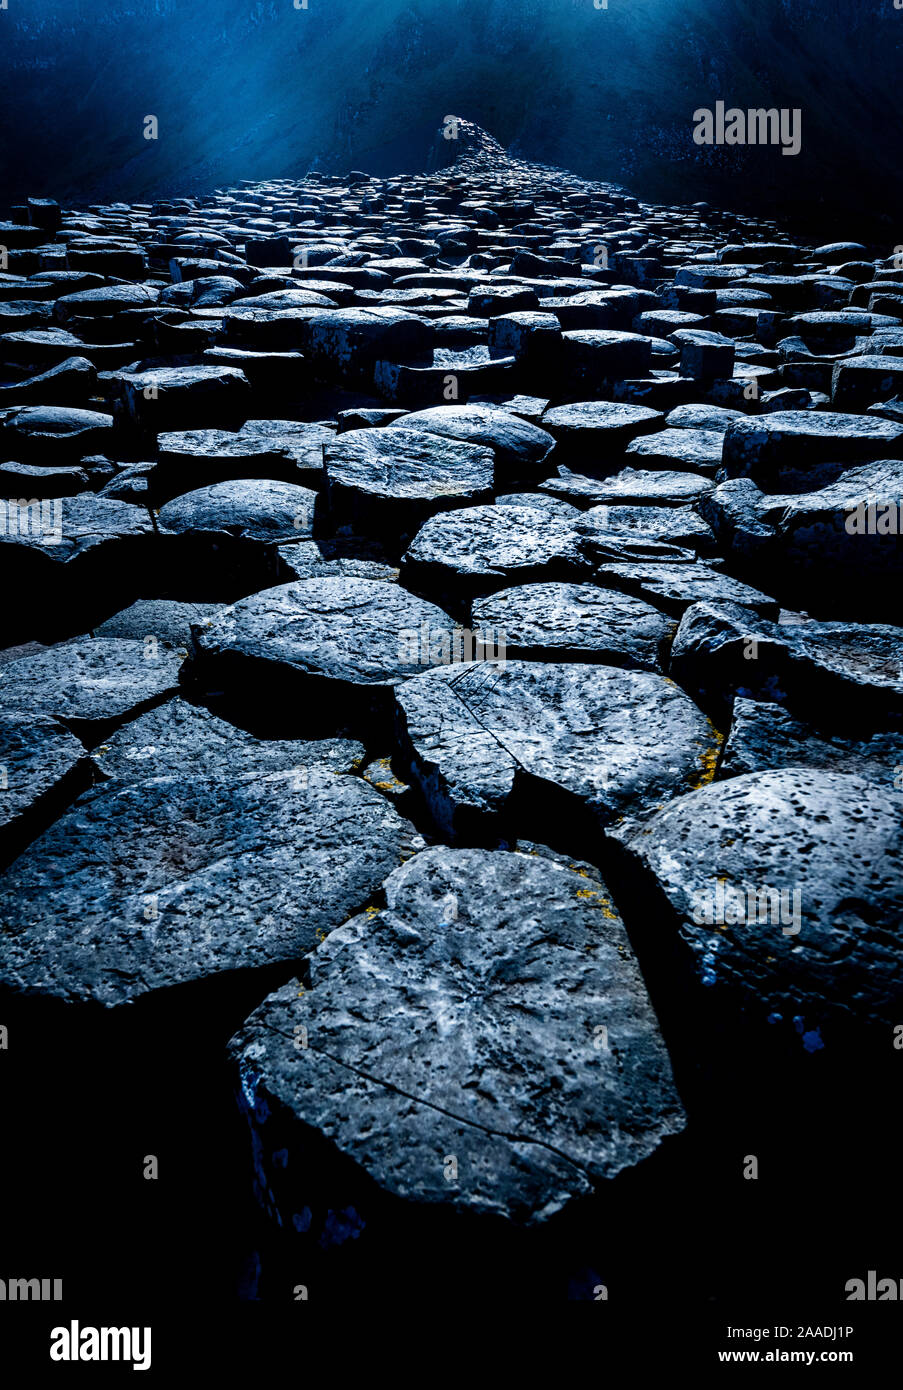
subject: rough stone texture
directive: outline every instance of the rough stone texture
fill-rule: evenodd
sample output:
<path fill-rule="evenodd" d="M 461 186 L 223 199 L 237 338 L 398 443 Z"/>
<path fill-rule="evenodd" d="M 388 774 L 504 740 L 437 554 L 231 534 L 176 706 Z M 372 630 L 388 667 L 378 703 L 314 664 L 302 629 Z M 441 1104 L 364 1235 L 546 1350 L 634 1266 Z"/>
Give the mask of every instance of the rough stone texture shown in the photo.
<path fill-rule="evenodd" d="M 903 461 L 887 460 L 848 469 L 833 483 L 806 493 L 777 495 L 761 492 L 750 478 L 729 479 L 698 503 L 699 511 L 714 531 L 719 545 L 750 575 L 766 569 L 775 575 L 783 593 L 801 606 L 830 604 L 838 616 L 847 614 L 891 621 L 898 616 L 897 592 L 903 571 L 903 509 Z"/>
<path fill-rule="evenodd" d="M 531 813 L 551 825 L 563 813 L 603 830 L 629 808 L 648 807 L 712 775 L 718 739 L 707 719 L 675 685 L 654 674 L 579 664 L 510 661 L 503 665 L 477 663 L 436 669 L 405 683 L 396 692 L 401 743 L 412 780 L 418 784 L 437 823 L 445 835 L 499 834 L 522 813 L 532 794 L 537 801 Z"/>
<path fill-rule="evenodd" d="M 713 490 L 714 484 L 709 480 L 692 472 L 652 471 L 639 470 L 628 467 L 610 477 L 603 479 L 588 478 L 561 467 L 558 477 L 553 477 L 541 484 L 541 491 L 563 498 L 577 505 L 587 507 L 604 504 L 619 505 L 680 506 L 696 502 Z"/>
<path fill-rule="evenodd" d="M 181 603 L 165 600 L 139 600 L 128 608 L 112 616 L 96 628 L 94 636 L 105 638 L 122 638 L 141 641 L 151 646 L 150 638 L 186 653 L 191 644 L 193 627 L 208 624 L 223 610 L 224 604 Z"/>
<path fill-rule="evenodd" d="M 337 437 L 326 450 L 326 502 L 335 523 L 364 533 L 411 536 L 431 514 L 454 507 L 491 500 L 495 461 L 491 449 L 448 440 L 424 430 L 405 429 L 349 431 Z"/>
<path fill-rule="evenodd" d="M 624 451 L 628 444 L 638 436 L 647 434 L 659 428 L 663 418 L 660 412 L 641 406 L 601 401 L 582 401 L 548 409 L 542 417 L 542 426 L 552 434 L 557 442 L 555 461 L 579 471 L 603 477 L 623 467 Z"/>
<path fill-rule="evenodd" d="M 0 666 L 0 709 L 36 711 L 62 722 L 75 733 L 88 737 L 107 729 L 176 692 L 182 656 L 163 645 L 149 650 L 142 641 L 94 639 L 64 645 Z"/>
<path fill-rule="evenodd" d="M 500 591 L 475 603 L 471 623 L 475 631 L 487 630 L 504 640 L 507 657 L 531 660 L 584 661 L 662 672 L 662 651 L 676 630 L 676 625 L 647 603 L 625 594 L 585 584 L 532 584 Z"/>
<path fill-rule="evenodd" d="M 499 589 L 512 580 L 568 579 L 577 577 L 589 567 L 581 548 L 581 518 L 575 509 L 572 519 L 541 507 L 514 505 L 490 505 L 456 510 L 433 517 L 421 528 L 402 560 L 402 573 L 414 587 L 448 600 Z"/>
<path fill-rule="evenodd" d="M 825 728 L 824 721 L 830 723 L 831 711 L 821 708 L 813 711 L 821 727 L 794 718 L 780 705 L 739 697 L 734 701 L 730 734 L 725 745 L 718 776 L 728 777 L 789 767 L 805 767 L 860 776 L 887 790 L 903 791 L 903 734 L 885 731 L 878 732 L 866 739 L 837 735 Z"/>
<path fill-rule="evenodd" d="M 903 427 L 877 418 L 829 412 L 789 411 L 730 423 L 724 439 L 723 463 L 729 477 L 750 477 L 766 491 L 807 491 L 832 481 L 847 467 L 854 463 L 882 458 L 903 452 Z"/>
<path fill-rule="evenodd" d="M 379 702 L 396 684 L 444 659 L 443 646 L 450 647 L 454 623 L 441 609 L 383 581 L 331 576 L 289 583 L 248 597 L 227 610 L 211 626 L 197 632 L 196 677 L 223 683 L 225 689 L 242 689 L 265 680 L 272 691 L 282 683 L 300 700 L 313 704 L 370 695 Z"/>
<path fill-rule="evenodd" d="M 666 613 L 679 617 L 692 605 L 707 600 L 720 603 L 741 604 L 754 612 L 777 618 L 778 606 L 775 600 L 755 589 L 704 563 L 663 563 L 638 561 L 633 563 L 600 563 L 594 577 L 597 582 L 643 598 L 659 607 Z"/>
<path fill-rule="evenodd" d="M 678 931 L 696 979 L 716 996 L 729 995 L 732 1009 L 743 1009 L 761 1025 L 780 1026 L 811 1052 L 837 1041 L 837 1030 L 896 1024 L 903 999 L 899 971 L 903 854 L 899 794 L 877 787 L 861 777 L 794 767 L 786 770 L 744 775 L 680 798 L 641 823 L 624 826 L 620 834 L 638 877 L 651 877 L 668 900 L 677 922 L 656 924 L 656 932 Z M 749 889 L 785 892 L 784 913 L 750 903 Z M 793 894 L 799 892 L 799 931 L 795 931 Z M 724 884 L 726 911 L 718 907 L 717 884 Z M 716 921 L 705 920 L 708 904 Z"/>
<path fill-rule="evenodd" d="M 257 541 L 286 541 L 310 535 L 316 494 L 298 485 L 267 480 L 248 479 L 216 484 L 181 495 L 162 507 L 159 514 L 161 529 L 172 534 L 180 534 L 218 531 Z"/>
<path fill-rule="evenodd" d="M 349 740 L 262 740 L 213 715 L 210 711 L 176 697 L 124 725 L 92 750 L 92 761 L 100 778 L 129 783 L 155 777 L 201 776 L 219 778 L 233 782 L 251 775 L 258 776 L 292 770 L 301 781 L 312 766 L 323 766 L 338 774 L 356 771 L 366 755 L 363 745 Z"/>
<path fill-rule="evenodd" d="M 174 776 L 94 789 L 17 861 L 0 885 L 0 912 L 7 927 L 0 965 L 0 980 L 14 991 L 117 1006 L 152 991 L 238 969 L 248 970 L 283 961 L 287 968 L 361 906 L 410 848 L 411 828 L 383 798 L 359 780 L 313 766 L 303 778 L 290 771 L 240 778 L 229 789 L 217 778 Z"/>
<path fill-rule="evenodd" d="M 670 674 L 707 704 L 718 704 L 738 695 L 786 703 L 808 719 L 827 708 L 848 724 L 903 721 L 903 629 L 886 625 L 806 622 L 773 623 L 734 603 L 704 602 L 693 606 L 685 612 L 672 647 Z"/>
<path fill-rule="evenodd" d="M 157 993 L 164 1017 L 184 1000 L 212 1058 L 254 1003 L 308 967 L 319 934 L 370 908 L 318 986 L 357 1019 L 341 984 L 400 927 L 378 895 L 400 857 L 398 811 L 432 842 L 532 847 L 543 865 L 573 864 L 588 893 L 603 892 L 602 864 L 634 942 L 654 934 L 643 964 L 670 1044 L 693 1033 L 698 1065 L 684 1068 L 697 1126 L 721 1125 L 711 1082 L 719 1053 L 736 1065 L 738 1106 L 779 1089 L 767 1046 L 732 1052 L 743 1018 L 726 1010 L 714 1035 L 670 967 L 668 914 L 631 893 L 656 875 L 625 876 L 611 831 L 703 786 L 657 837 L 662 865 L 691 851 L 709 874 L 722 851 L 768 867 L 784 842 L 826 864 L 825 924 L 835 907 L 837 961 L 871 1010 L 886 981 L 899 876 L 865 873 L 855 835 L 883 844 L 876 795 L 899 816 L 903 723 L 899 597 L 901 575 L 903 290 L 893 246 L 801 236 L 719 205 L 655 206 L 619 187 L 508 156 L 491 136 L 464 120 L 438 138 L 431 174 L 309 173 L 144 203 L 94 202 L 78 210 L 22 196 L 0 228 L 9 263 L 0 274 L 0 575 L 6 600 L 0 663 L 0 719 L 9 748 L 4 860 L 26 853 L 0 883 L 0 952 L 23 989 L 112 1002 Z M 326 1246 L 360 1230 L 342 1175 L 353 1169 L 371 1197 L 414 1171 L 407 1204 L 425 1251 L 438 1249 L 426 1203 L 469 1210 L 538 1216 L 586 1189 L 590 1168 L 572 1147 L 599 1143 L 557 1094 L 562 1033 L 551 1028 L 525 1058 L 510 1048 L 497 1056 L 515 1098 L 543 1097 L 526 1140 L 468 1123 L 459 1189 L 417 1187 L 424 1134 L 448 1145 L 426 1079 L 397 1125 L 398 1092 L 360 1072 L 318 1095 L 308 1131 L 333 1203 L 269 1199 L 305 1118 L 288 1102 L 284 1146 L 253 1101 L 259 1193 L 287 1225 Z M 516 858 L 509 892 L 474 882 L 474 932 L 459 960 L 495 961 L 479 933 L 545 932 L 535 986 L 546 1000 L 568 992 L 547 942 L 559 905 L 528 917 L 530 871 Z M 642 1087 L 616 1092 L 624 1164 L 655 1143 L 657 1116 Z M 368 1007 L 401 1018 L 397 984 L 424 959 L 411 935 L 367 986 Z M 789 995 L 806 954 L 769 958 L 764 947 L 732 971 L 752 1000 L 761 972 Z M 749 772 L 785 778 L 748 812 L 738 789 Z M 804 779 L 832 776 L 824 820 L 817 797 L 790 815 Z M 725 151 L 706 164 L 774 162 L 774 151 Z M 187 1049 L 195 1095 L 214 1096 L 223 1076 L 203 1074 Z M 342 139 L 366 138 L 366 106 L 346 111 Z M 423 41 L 419 20 L 405 27 L 408 69 Z M 243 998 L 220 1035 L 214 1004 Z M 220 973 L 226 977 L 203 992 L 168 987 Z M 449 1059 L 433 1054 L 433 1076 L 457 1085 Z M 590 1201 L 586 1231 L 611 1229 Z M 68 813 L 90 778 L 107 781 Z M 97 1024 L 101 1057 L 114 1025 Z"/>
<path fill-rule="evenodd" d="M 278 1205 L 301 1197 L 311 1130 L 326 1142 L 325 1166 L 332 1151 L 348 1156 L 385 1192 L 410 1202 L 497 1215 L 523 1223 L 541 1222 L 621 1169 L 636 1163 L 684 1125 L 666 1053 L 621 922 L 603 888 L 557 863 L 521 854 L 438 847 L 418 854 L 387 880 L 385 910 L 355 918 L 331 935 L 310 959 L 309 983 L 300 998 L 297 980 L 267 998 L 231 1044 L 246 1109 L 259 1135 L 259 1153 L 288 1150 L 265 1178 Z M 458 1155 L 456 1180 L 447 1181 L 445 1155 Z M 596 1046 L 598 1023 L 604 1015 L 608 1046 Z M 295 1048 L 298 1025 L 306 1029 L 306 1047 Z"/>
<path fill-rule="evenodd" d="M 65 805 L 68 793 L 74 795 L 87 780 L 87 761 L 84 747 L 65 727 L 51 717 L 35 713 L 27 706 L 20 709 L 5 709 L 0 712 L 0 859 L 5 861 L 19 845 L 20 838 L 32 824 L 39 823 L 41 815 L 56 804 Z"/>
<path fill-rule="evenodd" d="M 516 415 L 494 406 L 473 404 L 465 406 L 448 406 L 415 412 L 390 423 L 390 428 L 411 428 L 422 429 L 445 437 L 491 448 L 495 454 L 497 482 L 503 479 L 534 479 L 545 475 L 544 462 L 554 446 L 555 441 L 550 434 Z"/>

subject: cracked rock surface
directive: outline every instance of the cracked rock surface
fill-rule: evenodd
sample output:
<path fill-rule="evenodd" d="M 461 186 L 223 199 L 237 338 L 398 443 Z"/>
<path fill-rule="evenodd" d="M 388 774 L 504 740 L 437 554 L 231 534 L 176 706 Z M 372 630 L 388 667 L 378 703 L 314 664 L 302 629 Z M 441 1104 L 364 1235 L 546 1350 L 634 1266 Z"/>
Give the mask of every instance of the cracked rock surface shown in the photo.
<path fill-rule="evenodd" d="M 514 853 L 436 847 L 417 855 L 385 881 L 385 909 L 350 920 L 311 955 L 307 989 L 292 981 L 265 1001 L 231 1043 L 251 1124 L 258 1129 L 262 1153 L 287 1145 L 291 1157 L 268 1180 L 282 1190 L 297 1182 L 303 1131 L 313 1130 L 365 1171 L 381 1190 L 417 1203 L 442 1204 L 529 1221 L 543 1220 L 597 1182 L 638 1161 L 684 1123 L 662 1040 L 619 916 L 601 886 L 555 862 Z"/>
<path fill-rule="evenodd" d="M 6 596 L 0 668 L 0 997 L 38 1014 L 50 997 L 80 1021 L 129 1003 L 201 1029 L 220 1070 L 195 1080 L 213 1093 L 226 1077 L 229 1036 L 251 1127 L 256 1193 L 282 1230 L 324 1247 L 367 1232 L 367 1214 L 399 1200 L 425 1221 L 444 1209 L 536 1225 L 599 1188 L 619 1199 L 619 1174 L 654 1153 L 668 1173 L 683 1120 L 669 1065 L 689 1029 L 704 1054 L 709 1026 L 687 1001 L 719 1002 L 718 1056 L 742 1064 L 750 1026 L 834 1067 L 841 1033 L 870 1048 L 874 1030 L 899 1021 L 900 829 L 903 800 L 903 472 L 903 304 L 893 246 L 795 236 L 777 223 L 708 207 L 652 205 L 621 187 L 513 158 L 487 132 L 461 118 L 457 142 L 439 135 L 426 173 L 310 173 L 144 203 L 61 208 L 47 199 L 24 201 L 4 225 L 0 288 L 0 575 Z M 752 886 L 779 919 L 725 922 L 724 884 Z M 707 888 L 722 892 L 709 921 L 693 914 Z M 780 895 L 799 914 L 799 932 L 782 931 Z M 704 1093 L 689 1128 L 719 1102 Z"/>

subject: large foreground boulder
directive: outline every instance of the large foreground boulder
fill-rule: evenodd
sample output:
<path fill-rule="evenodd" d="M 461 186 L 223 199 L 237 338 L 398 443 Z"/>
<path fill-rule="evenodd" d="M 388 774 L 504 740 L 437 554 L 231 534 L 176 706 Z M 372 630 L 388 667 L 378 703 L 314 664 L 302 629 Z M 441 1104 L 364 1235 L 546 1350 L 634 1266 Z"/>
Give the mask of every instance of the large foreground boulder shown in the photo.
<path fill-rule="evenodd" d="M 349 1235 L 388 1197 L 422 1207 L 495 1215 L 523 1223 L 538 1223 L 648 1154 L 684 1124 L 666 1052 L 621 922 L 602 886 L 552 861 L 520 854 L 437 847 L 416 856 L 387 880 L 385 910 L 357 917 L 336 932 L 311 956 L 304 988 L 295 980 L 265 1000 L 231 1044 L 240 1079 L 240 1096 L 255 1137 L 259 1193 L 283 1223 L 330 1244 L 329 1208 L 357 1213 Z M 332 1219 L 332 1240 L 341 1239 L 341 1224 Z"/>

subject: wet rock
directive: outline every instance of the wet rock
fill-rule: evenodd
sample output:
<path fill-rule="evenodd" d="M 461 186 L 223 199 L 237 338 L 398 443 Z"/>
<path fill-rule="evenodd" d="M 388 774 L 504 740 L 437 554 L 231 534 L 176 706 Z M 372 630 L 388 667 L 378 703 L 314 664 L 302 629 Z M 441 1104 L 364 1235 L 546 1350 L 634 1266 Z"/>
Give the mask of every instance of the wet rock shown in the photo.
<path fill-rule="evenodd" d="M 313 766 L 303 778 L 290 771 L 236 778 L 231 787 L 215 776 L 159 777 L 132 784 L 112 783 L 87 794 L 22 856 L 0 881 L 0 910 L 7 927 L 0 977 L 9 990 L 117 1007 L 147 994 L 232 971 L 293 963 L 361 906 L 409 849 L 410 828 L 383 799 L 359 780 Z"/>
<path fill-rule="evenodd" d="M 323 1243 L 326 1210 L 351 1206 L 366 1224 L 384 1200 L 401 1199 L 424 1213 L 437 1206 L 530 1224 L 542 1221 L 648 1154 L 684 1124 L 667 1055 L 622 925 L 603 890 L 557 863 L 521 854 L 436 847 L 414 857 L 386 881 L 384 911 L 355 918 L 326 940 L 310 959 L 308 985 L 300 994 L 297 980 L 268 997 L 230 1045 L 263 1168 L 257 1173 L 284 1222 L 314 1192 L 311 1233 Z M 600 997 L 605 997 L 605 1046 L 597 1045 Z M 348 1186 L 351 1172 L 367 1175 L 364 1192 Z M 278 1168 L 266 1156 L 278 1149 L 285 1159 Z M 522 909 L 511 915 L 506 905 L 516 899 Z"/>
<path fill-rule="evenodd" d="M 658 675 L 596 665 L 510 661 L 502 665 L 490 662 L 433 670 L 406 682 L 396 691 L 399 735 L 405 772 L 418 787 L 444 836 L 497 840 L 523 834 L 557 846 L 569 834 L 574 844 L 592 842 L 621 815 L 651 807 L 703 779 L 718 742 L 709 723 L 682 691 Z"/>

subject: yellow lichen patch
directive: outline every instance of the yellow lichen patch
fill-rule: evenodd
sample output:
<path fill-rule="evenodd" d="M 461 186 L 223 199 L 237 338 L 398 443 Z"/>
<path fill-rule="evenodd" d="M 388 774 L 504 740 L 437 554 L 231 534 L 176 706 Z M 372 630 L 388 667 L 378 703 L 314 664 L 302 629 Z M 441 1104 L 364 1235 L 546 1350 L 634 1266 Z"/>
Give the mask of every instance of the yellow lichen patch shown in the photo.
<path fill-rule="evenodd" d="M 611 901 L 602 893 L 596 890 L 586 889 L 580 889 L 575 891 L 577 897 L 583 899 L 599 899 L 599 902 L 590 902 L 586 905 L 599 909 L 605 916 L 611 920 L 617 920 L 617 915 L 612 909 Z"/>
<path fill-rule="evenodd" d="M 724 735 L 715 728 L 710 719 L 706 718 L 706 722 L 710 731 L 714 746 L 703 748 L 699 756 L 701 770 L 697 777 L 690 782 L 691 790 L 698 790 L 712 782 L 716 773 L 721 749 L 725 740 Z"/>

